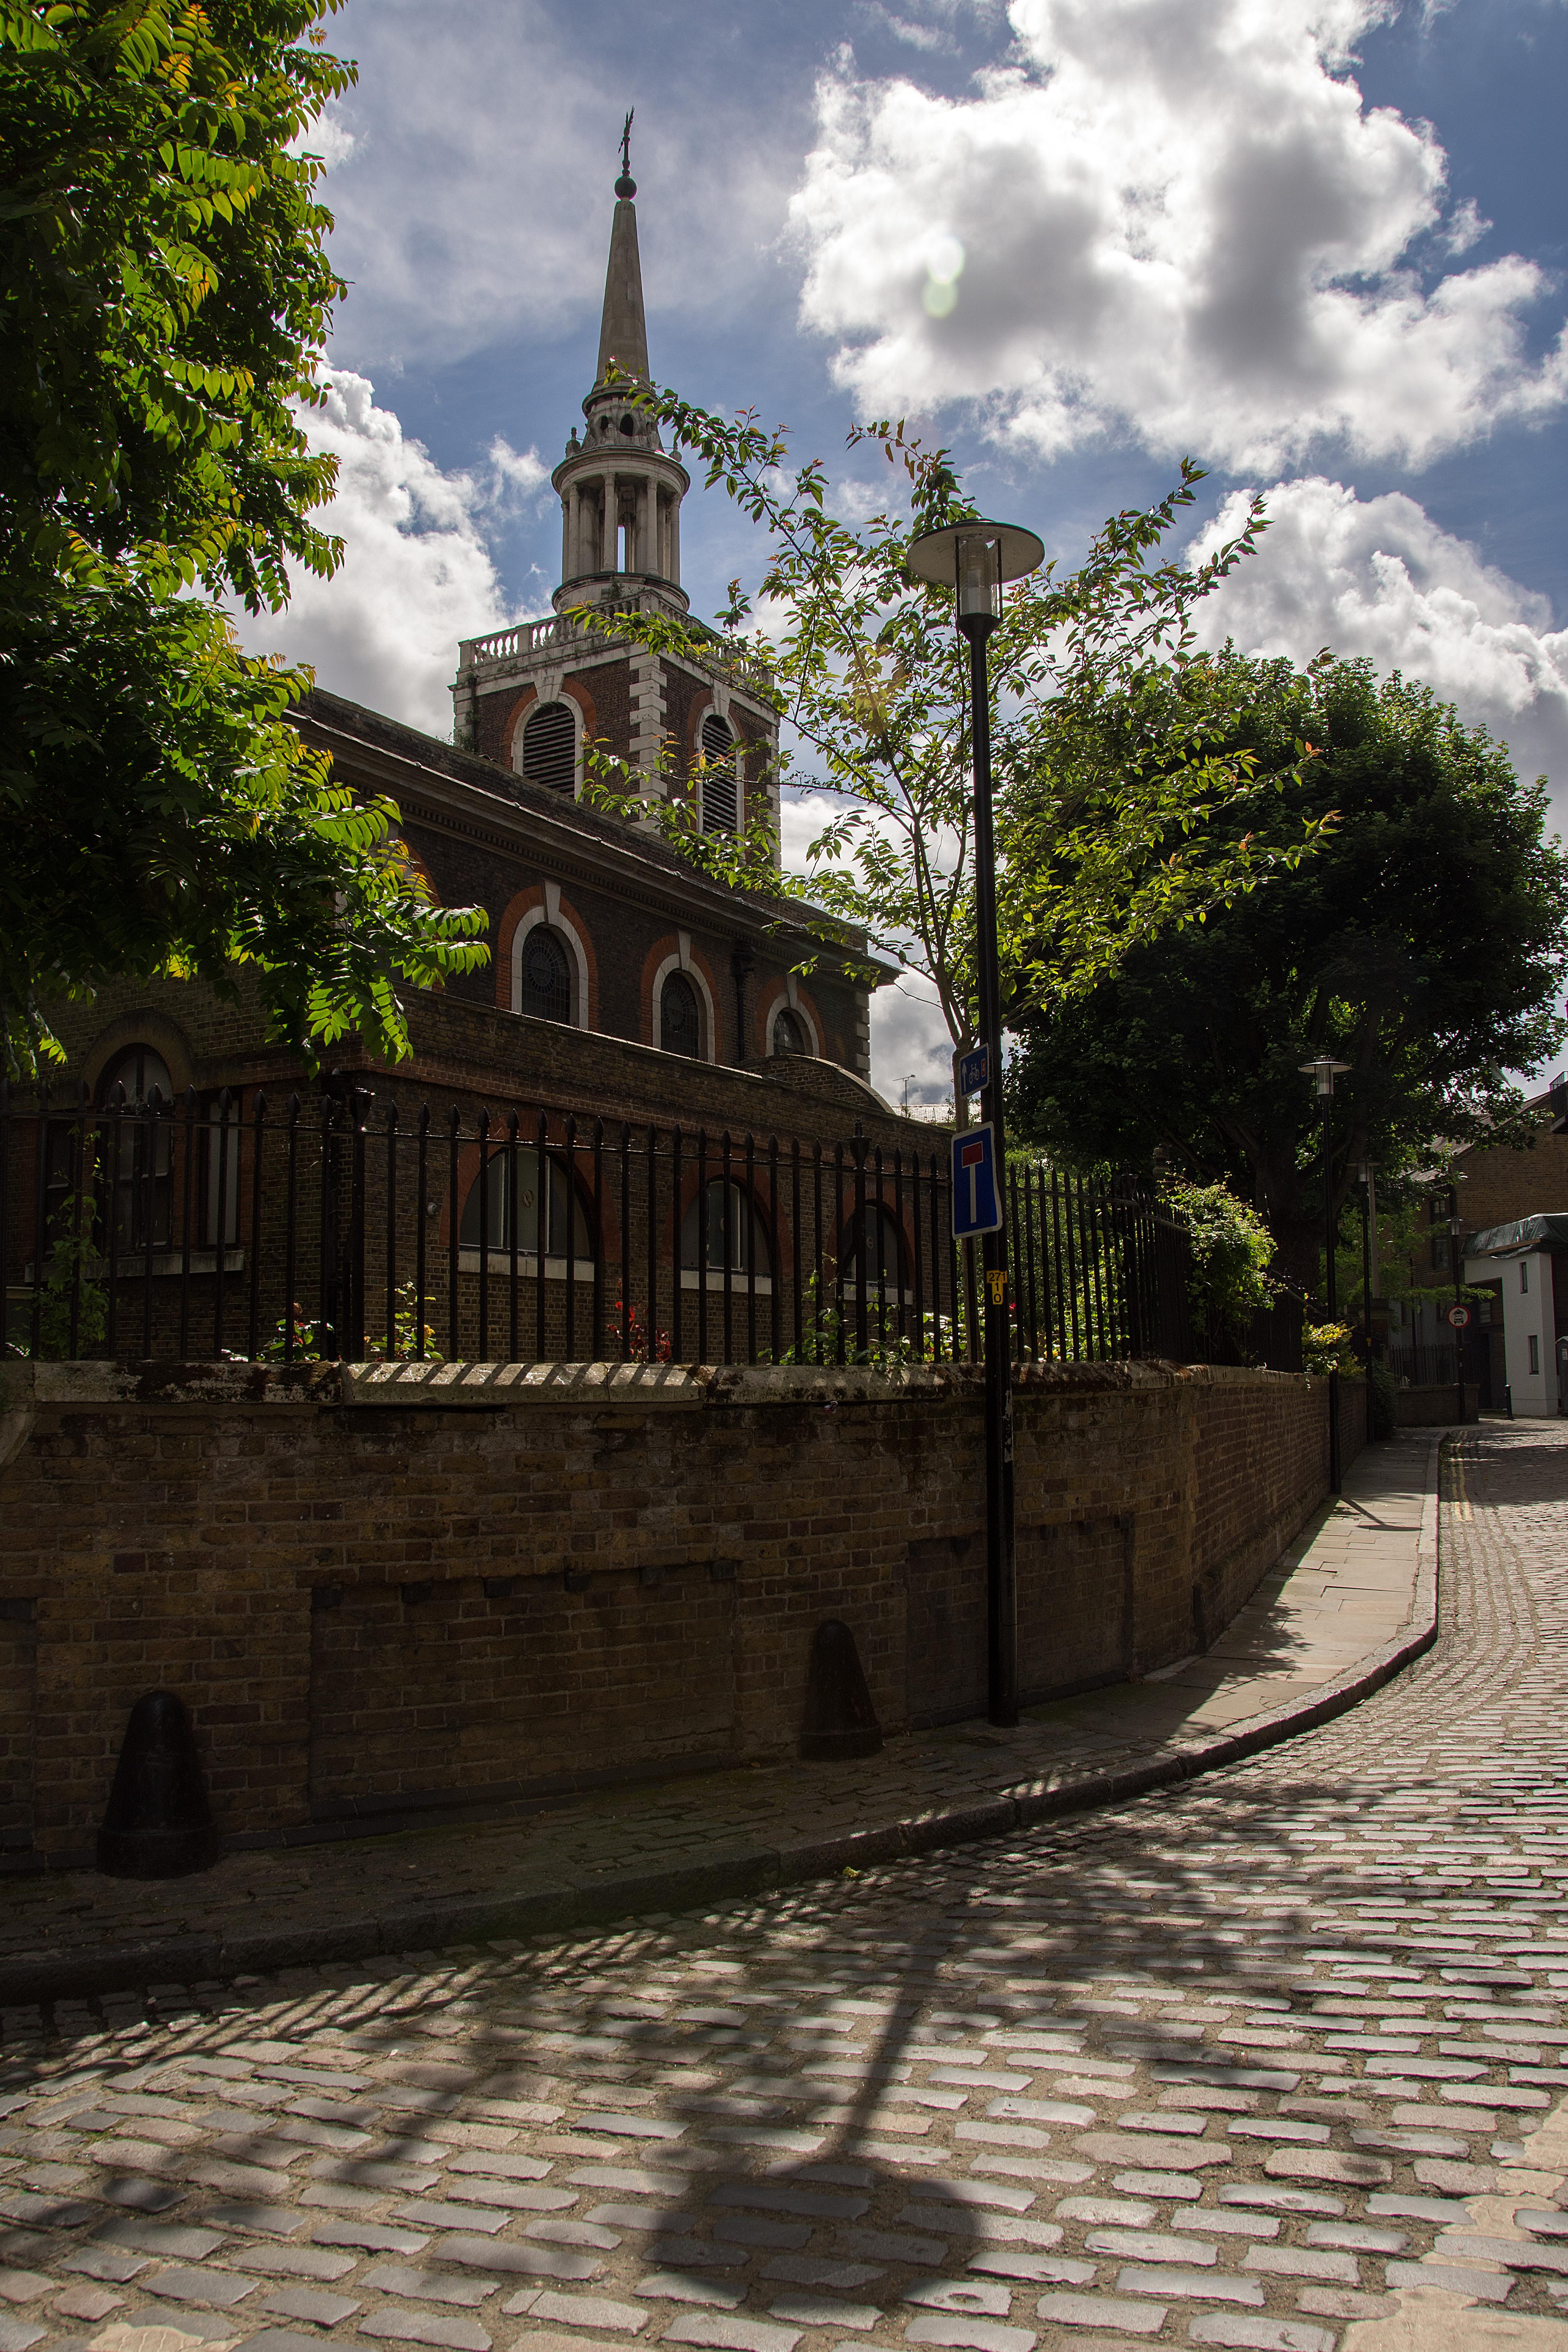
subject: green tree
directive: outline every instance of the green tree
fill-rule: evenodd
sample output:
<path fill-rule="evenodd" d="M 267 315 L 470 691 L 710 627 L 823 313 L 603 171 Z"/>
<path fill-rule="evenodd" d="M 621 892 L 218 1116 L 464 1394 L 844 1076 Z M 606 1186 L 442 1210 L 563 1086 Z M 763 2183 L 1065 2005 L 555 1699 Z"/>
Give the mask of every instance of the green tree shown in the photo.
<path fill-rule="evenodd" d="M 426 984 L 485 956 L 473 910 L 438 909 L 398 858 L 392 804 L 356 806 L 285 720 L 309 677 L 241 656 L 222 600 L 279 609 L 291 563 L 330 575 L 342 551 L 310 518 L 332 492 L 333 461 L 310 455 L 300 415 L 321 399 L 321 350 L 341 286 L 323 248 L 331 217 L 313 194 L 321 163 L 299 144 L 353 68 L 325 50 L 321 21 L 342 0 L 33 0 L 0 6 L 0 1021 L 13 1069 L 51 1049 L 45 1005 L 120 974 L 197 973 L 222 989 L 248 962 L 278 1032 L 298 1044 L 358 1025 L 382 1051 L 406 1051 L 397 979 Z"/>
<path fill-rule="evenodd" d="M 1329 1182 L 1337 1207 L 1367 1156 L 1386 1174 L 1486 1131 L 1506 1137 L 1517 1127 L 1520 1097 L 1502 1072 L 1536 1066 L 1563 1034 L 1547 1002 L 1563 984 L 1568 861 L 1544 833 L 1545 783 L 1521 784 L 1503 750 L 1421 687 L 1396 676 L 1379 684 L 1369 662 L 1321 658 L 1303 674 L 1285 661 L 1249 662 L 1227 648 L 1213 667 L 1237 714 L 1229 742 L 1278 770 L 1294 742 L 1311 741 L 1320 756 L 1290 772 L 1283 787 L 1289 808 L 1306 823 L 1333 809 L 1337 820 L 1316 856 L 1182 931 L 1140 946 L 1112 980 L 1027 1022 L 1011 1087 L 1020 1129 L 1059 1153 L 1150 1167 L 1158 1154 L 1199 1182 L 1226 1181 L 1257 1203 L 1275 1237 L 1283 1270 L 1310 1288 L 1318 1283 L 1325 1212 L 1320 1105 L 1298 1066 L 1325 1051 L 1352 1067 L 1337 1083 Z"/>
<path fill-rule="evenodd" d="M 1152 509 L 1110 517 L 1076 572 L 1047 568 L 1008 591 L 1002 625 L 990 643 L 1004 1021 L 1089 990 L 1138 942 L 1187 923 L 1308 853 L 1324 826 L 1321 814 L 1279 822 L 1281 788 L 1303 753 L 1277 744 L 1275 769 L 1227 740 L 1232 717 L 1213 666 L 1193 660 L 1193 610 L 1252 550 L 1262 515 L 1194 572 L 1157 554 L 1202 474 L 1188 463 L 1177 488 Z M 628 388 L 768 536 L 756 607 L 733 583 L 725 620 L 731 658 L 762 679 L 799 752 L 785 754 L 787 781 L 831 796 L 838 810 L 808 849 L 810 898 L 934 989 L 956 1055 L 973 1041 L 976 1007 L 967 646 L 952 625 L 952 597 L 910 577 L 904 558 L 913 534 L 973 514 L 944 450 L 925 451 L 897 425 L 879 423 L 851 434 L 902 467 L 905 512 L 882 512 L 859 528 L 834 518 L 820 462 L 790 471 L 784 436 L 760 429 L 751 413 L 732 420 L 628 383 Z M 576 617 L 663 649 L 689 649 L 690 626 L 650 612 L 622 615 L 585 607 Z M 674 772 L 644 810 L 677 846 L 703 856 Z"/>

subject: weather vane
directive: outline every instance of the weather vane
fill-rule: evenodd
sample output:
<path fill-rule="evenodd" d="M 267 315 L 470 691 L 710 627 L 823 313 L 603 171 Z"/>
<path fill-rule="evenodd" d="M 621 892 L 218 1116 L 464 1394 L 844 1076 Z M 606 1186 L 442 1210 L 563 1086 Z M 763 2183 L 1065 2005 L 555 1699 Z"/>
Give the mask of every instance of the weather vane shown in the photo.
<path fill-rule="evenodd" d="M 629 150 L 630 132 L 636 108 L 628 110 L 625 118 L 621 138 L 622 173 L 616 184 L 616 192 L 618 197 L 628 199 L 636 194 L 636 184 L 630 174 Z"/>

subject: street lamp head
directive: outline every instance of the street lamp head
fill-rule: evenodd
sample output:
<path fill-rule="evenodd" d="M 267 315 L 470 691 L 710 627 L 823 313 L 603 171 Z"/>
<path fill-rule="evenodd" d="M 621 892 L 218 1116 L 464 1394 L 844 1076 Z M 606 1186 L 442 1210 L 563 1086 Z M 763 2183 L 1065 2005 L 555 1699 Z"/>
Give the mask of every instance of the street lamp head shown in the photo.
<path fill-rule="evenodd" d="M 906 558 L 908 569 L 916 578 L 955 590 L 957 624 L 965 634 L 988 634 L 1001 617 L 1001 592 L 1005 583 L 1036 571 L 1045 559 L 1044 543 L 1032 530 L 976 519 L 925 532 L 911 541 Z"/>
<path fill-rule="evenodd" d="M 1320 1098 L 1331 1098 L 1334 1090 L 1333 1084 L 1335 1076 L 1348 1073 L 1352 1066 L 1324 1055 L 1299 1066 L 1301 1074 L 1315 1076 L 1316 1091 Z"/>
<path fill-rule="evenodd" d="M 1447 1219 L 1447 1229 L 1450 1235 L 1457 1239 L 1465 1232 L 1465 1221 L 1456 1213 Z"/>

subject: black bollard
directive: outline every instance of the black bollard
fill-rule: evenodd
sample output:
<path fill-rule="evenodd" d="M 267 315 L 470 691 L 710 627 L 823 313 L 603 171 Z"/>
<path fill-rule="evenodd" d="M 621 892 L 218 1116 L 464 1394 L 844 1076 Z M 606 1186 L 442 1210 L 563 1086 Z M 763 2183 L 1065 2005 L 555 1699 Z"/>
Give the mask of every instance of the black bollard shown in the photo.
<path fill-rule="evenodd" d="M 825 1760 L 868 1757 L 881 1751 L 882 1737 L 851 1630 L 840 1621 L 827 1620 L 819 1625 L 813 1638 L 808 1671 L 807 1695 L 799 1752 L 804 1760 Z"/>
<path fill-rule="evenodd" d="M 160 1689 L 142 1696 L 132 1709 L 97 1844 L 98 1868 L 107 1874 L 146 1879 L 172 1878 L 208 1868 L 217 1860 L 218 1842 L 189 1716 L 179 1696 Z"/>

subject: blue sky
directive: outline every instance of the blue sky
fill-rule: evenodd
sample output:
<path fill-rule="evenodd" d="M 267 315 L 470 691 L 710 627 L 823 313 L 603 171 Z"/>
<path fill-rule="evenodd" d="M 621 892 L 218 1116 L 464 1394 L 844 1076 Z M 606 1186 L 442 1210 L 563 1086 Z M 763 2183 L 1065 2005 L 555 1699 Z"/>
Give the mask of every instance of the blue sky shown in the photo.
<path fill-rule="evenodd" d="M 847 481 L 881 484 L 844 436 L 858 416 L 904 413 L 955 448 L 984 509 L 1032 525 L 1069 562 L 1106 511 L 1160 494 L 1185 453 L 1210 467 L 1195 539 L 1251 488 L 1267 492 L 1275 525 L 1209 624 L 1246 646 L 1305 658 L 1323 644 L 1423 677 L 1551 779 L 1559 824 L 1568 810 L 1568 213 L 1560 159 L 1568 28 L 1564 0 L 1455 0 L 1447 7 L 1317 0 L 797 0 L 789 9 L 716 0 L 349 0 L 331 39 L 360 63 L 359 85 L 322 129 L 337 265 L 351 282 L 331 352 L 336 388 L 318 434 L 343 460 L 335 521 L 350 552 L 333 583 L 301 583 L 288 617 L 248 635 L 316 664 L 323 683 L 444 733 L 458 638 L 546 608 L 557 574 L 560 522 L 547 480 L 592 376 L 621 115 L 635 104 L 634 158 L 654 373 L 712 405 L 753 404 Z M 683 522 L 683 572 L 697 611 L 711 614 L 731 573 L 755 578 L 762 550 L 731 508 L 693 492 Z M 936 1094 L 945 1052 L 919 998 L 883 993 L 873 1030 L 878 1083 Z M 949 316 L 930 313 L 931 274 L 949 275 L 957 240 L 963 257 Z"/>

